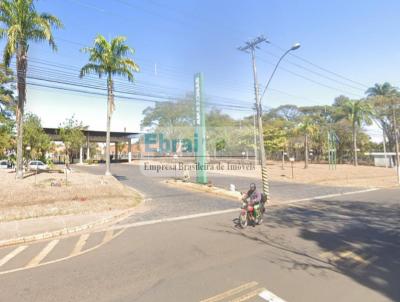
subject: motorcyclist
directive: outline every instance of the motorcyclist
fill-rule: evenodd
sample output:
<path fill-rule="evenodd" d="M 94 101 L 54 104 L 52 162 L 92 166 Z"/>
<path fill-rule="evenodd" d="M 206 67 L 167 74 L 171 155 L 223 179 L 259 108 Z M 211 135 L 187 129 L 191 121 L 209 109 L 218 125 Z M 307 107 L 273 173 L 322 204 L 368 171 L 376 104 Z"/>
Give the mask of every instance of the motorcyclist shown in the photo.
<path fill-rule="evenodd" d="M 255 183 L 251 183 L 248 192 L 243 195 L 243 200 L 248 200 L 249 205 L 255 206 L 254 205 L 260 202 L 262 197 L 260 192 L 257 191 Z"/>

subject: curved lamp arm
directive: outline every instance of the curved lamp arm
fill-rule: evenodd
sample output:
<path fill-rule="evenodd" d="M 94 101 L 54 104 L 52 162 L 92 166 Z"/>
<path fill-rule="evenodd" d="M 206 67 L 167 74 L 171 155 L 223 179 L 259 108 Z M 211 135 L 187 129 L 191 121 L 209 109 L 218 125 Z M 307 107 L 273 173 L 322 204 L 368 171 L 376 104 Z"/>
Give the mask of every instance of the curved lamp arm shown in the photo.
<path fill-rule="evenodd" d="M 293 51 L 299 48 L 300 48 L 301 45 L 298 43 L 296 43 L 281 56 L 276 65 L 268 81 L 267 82 L 263 92 L 260 98 L 260 105 L 262 100 L 271 81 L 279 65 L 284 57 L 291 51 Z"/>

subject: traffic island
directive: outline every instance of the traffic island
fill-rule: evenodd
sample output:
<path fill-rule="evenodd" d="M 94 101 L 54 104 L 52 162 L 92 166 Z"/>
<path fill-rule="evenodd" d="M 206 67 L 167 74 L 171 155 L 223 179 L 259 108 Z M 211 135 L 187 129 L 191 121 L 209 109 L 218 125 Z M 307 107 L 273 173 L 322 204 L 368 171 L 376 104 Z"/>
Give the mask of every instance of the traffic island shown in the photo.
<path fill-rule="evenodd" d="M 230 199 L 234 201 L 240 202 L 242 194 L 240 192 L 232 190 L 232 191 L 213 186 L 212 184 L 199 184 L 178 179 L 171 179 L 164 182 L 168 185 L 173 186 L 180 188 L 194 191 L 207 193 L 216 195 L 229 198 Z"/>
<path fill-rule="evenodd" d="M 111 223 L 130 215 L 133 211 L 144 199 L 142 194 L 131 188 L 122 184 L 112 176 L 95 175 L 74 171 L 68 175 L 58 174 L 42 173 L 19 180 L 15 180 L 15 174 L 7 171 L 0 171 L 0 180 L 2 184 L 0 188 L 0 245 L 6 245 L 30 241 L 64 235 Z"/>

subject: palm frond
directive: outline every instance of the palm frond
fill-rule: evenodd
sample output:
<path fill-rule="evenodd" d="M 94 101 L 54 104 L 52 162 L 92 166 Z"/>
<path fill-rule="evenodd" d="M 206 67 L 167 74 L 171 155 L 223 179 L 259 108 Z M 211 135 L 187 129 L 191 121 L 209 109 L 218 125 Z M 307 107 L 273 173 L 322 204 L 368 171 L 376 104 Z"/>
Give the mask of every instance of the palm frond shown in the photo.
<path fill-rule="evenodd" d="M 10 66 L 12 55 L 13 57 L 14 52 L 12 51 L 11 44 L 9 43 L 7 43 L 4 49 L 3 55 L 3 59 L 4 65 L 8 66 L 6 67 Z"/>
<path fill-rule="evenodd" d="M 91 73 L 95 73 L 98 74 L 100 78 L 105 74 L 105 70 L 104 70 L 103 66 L 91 63 L 88 63 L 81 68 L 80 73 L 80 78 L 81 78 L 86 75 Z"/>
<path fill-rule="evenodd" d="M 59 29 L 65 28 L 64 27 L 64 26 L 60 19 L 59 19 L 53 15 L 46 13 L 42 13 L 40 16 L 40 18 L 44 20 L 53 27 Z"/>
<path fill-rule="evenodd" d="M 134 77 L 133 72 L 131 69 L 126 66 L 120 66 L 122 67 L 116 68 L 112 73 L 122 77 L 127 77 L 128 80 L 132 82 L 134 81 Z"/>
<path fill-rule="evenodd" d="M 120 61 L 122 65 L 125 65 L 132 69 L 135 72 L 139 72 L 140 70 L 139 66 L 131 59 L 127 58 L 125 58 Z"/>
<path fill-rule="evenodd" d="M 52 32 L 52 28 L 62 28 L 62 22 L 56 17 L 47 13 L 38 14 L 35 8 L 34 1 L 32 0 L 2 0 L 0 3 L 0 21 L 5 25 L 4 28 L 0 29 L 0 38 L 5 37 L 7 41 L 7 46 L 8 52 L 3 55 L 8 63 L 11 59 L 11 58 L 16 52 L 17 48 L 23 47 L 26 52 L 29 46 L 29 41 L 33 41 L 38 42 L 47 41 L 54 51 L 57 49 Z"/>

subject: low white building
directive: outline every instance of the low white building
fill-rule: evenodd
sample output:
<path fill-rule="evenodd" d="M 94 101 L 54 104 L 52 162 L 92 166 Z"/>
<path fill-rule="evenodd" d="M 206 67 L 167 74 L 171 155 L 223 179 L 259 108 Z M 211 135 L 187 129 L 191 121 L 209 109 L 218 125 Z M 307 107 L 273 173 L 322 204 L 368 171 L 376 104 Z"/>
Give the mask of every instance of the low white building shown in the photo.
<path fill-rule="evenodd" d="M 394 152 L 385 152 L 387 153 L 381 152 L 373 152 L 369 153 L 365 153 L 365 155 L 368 155 L 373 157 L 374 159 L 374 165 L 380 167 L 394 167 L 395 165 L 395 161 L 396 153 Z"/>

